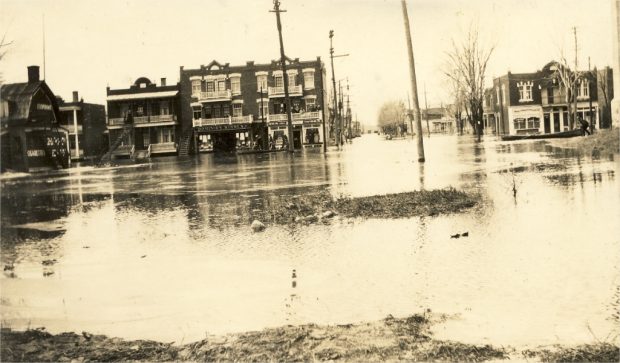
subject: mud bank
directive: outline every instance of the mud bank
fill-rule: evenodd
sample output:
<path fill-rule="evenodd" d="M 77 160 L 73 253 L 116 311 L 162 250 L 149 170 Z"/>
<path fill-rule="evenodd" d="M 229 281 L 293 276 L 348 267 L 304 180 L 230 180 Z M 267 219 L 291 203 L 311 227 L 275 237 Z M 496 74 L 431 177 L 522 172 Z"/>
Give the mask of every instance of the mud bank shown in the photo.
<path fill-rule="evenodd" d="M 343 197 L 334 198 L 326 189 L 319 189 L 309 190 L 305 193 L 291 197 L 283 196 L 274 200 L 270 206 L 271 222 L 278 224 L 283 224 L 305 222 L 315 222 L 319 220 L 331 218 L 333 214 L 349 218 L 403 218 L 417 216 L 432 216 L 440 214 L 455 213 L 474 207 L 482 198 L 478 195 L 472 194 L 450 188 L 445 189 L 425 190 L 364 197 Z"/>
<path fill-rule="evenodd" d="M 606 158 L 614 155 L 620 153 L 620 130 L 616 129 L 609 130 L 597 130 L 594 135 L 591 135 L 583 137 L 578 137 L 563 139 L 550 139 L 546 141 L 551 145 L 557 147 L 574 149 L 584 156 L 590 156 L 594 158 L 597 158 L 601 157 Z"/>
<path fill-rule="evenodd" d="M 31 330 L 22 333 L 2 328 L 1 361 L 74 361 L 78 362 L 93 361 L 226 361 L 253 362 L 282 361 L 428 361 L 473 362 L 507 360 L 554 362 L 616 362 L 620 360 L 620 348 L 609 343 L 599 343 L 574 347 L 553 346 L 520 351 L 510 347 L 494 347 L 490 345 L 474 345 L 434 339 L 430 327 L 446 319 L 441 316 L 430 316 L 414 315 L 406 318 L 396 318 L 389 316 L 383 320 L 369 323 L 323 326 L 314 325 L 288 326 L 260 331 L 208 337 L 201 341 L 183 345 L 140 340 L 130 341 L 98 335 L 67 333 L 53 335 L 41 330 Z"/>

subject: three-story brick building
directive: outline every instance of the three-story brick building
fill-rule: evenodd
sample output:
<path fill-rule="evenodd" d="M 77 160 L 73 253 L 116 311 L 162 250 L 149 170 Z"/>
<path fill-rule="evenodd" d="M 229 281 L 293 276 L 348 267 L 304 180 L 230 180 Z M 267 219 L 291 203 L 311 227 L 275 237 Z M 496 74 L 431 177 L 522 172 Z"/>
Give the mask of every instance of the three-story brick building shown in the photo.
<path fill-rule="evenodd" d="M 287 132 L 287 119 L 282 68 L 279 61 L 263 64 L 248 62 L 244 65 L 234 66 L 214 61 L 197 69 L 180 69 L 181 112 L 183 135 L 193 134 L 196 147 L 203 151 L 237 151 L 283 147 Z M 324 141 L 325 97 L 325 67 L 318 57 L 317 60 L 305 61 L 287 59 L 288 88 L 291 101 L 293 128 L 293 144 L 295 148 L 310 147 L 321 147 Z"/>

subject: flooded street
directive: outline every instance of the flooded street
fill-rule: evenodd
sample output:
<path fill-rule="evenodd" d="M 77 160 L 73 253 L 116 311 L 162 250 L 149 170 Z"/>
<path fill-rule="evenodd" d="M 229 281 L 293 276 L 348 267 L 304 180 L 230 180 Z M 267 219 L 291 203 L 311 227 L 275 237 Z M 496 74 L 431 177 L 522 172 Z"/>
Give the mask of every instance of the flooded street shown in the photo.
<path fill-rule="evenodd" d="M 452 317 L 435 328 L 437 337 L 465 342 L 520 345 L 587 343 L 597 339 L 618 339 L 620 299 L 620 184 L 618 160 L 584 158 L 541 141 L 501 142 L 491 138 L 476 144 L 471 136 L 434 136 L 424 139 L 427 163 L 418 164 L 415 143 L 410 140 L 386 141 L 376 135 L 365 135 L 341 151 L 317 152 L 219 156 L 204 153 L 198 158 L 160 158 L 147 163 L 97 169 L 87 167 L 29 177 L 2 176 L 2 265 L 15 267 L 4 271 L 1 280 L 2 326 L 22 329 L 43 326 L 50 332 L 86 331 L 118 337 L 182 343 L 203 339 L 206 335 L 304 323 L 353 323 L 432 310 Z M 299 195 L 312 188 L 326 188 L 334 195 L 360 196 L 449 187 L 481 193 L 483 204 L 460 214 L 396 219 L 336 219 L 326 224 L 280 226 L 268 223 L 263 212 L 277 195 Z M 264 233 L 253 233 L 249 226 L 256 217 L 268 224 Z M 468 231 L 468 237 L 450 237 Z"/>

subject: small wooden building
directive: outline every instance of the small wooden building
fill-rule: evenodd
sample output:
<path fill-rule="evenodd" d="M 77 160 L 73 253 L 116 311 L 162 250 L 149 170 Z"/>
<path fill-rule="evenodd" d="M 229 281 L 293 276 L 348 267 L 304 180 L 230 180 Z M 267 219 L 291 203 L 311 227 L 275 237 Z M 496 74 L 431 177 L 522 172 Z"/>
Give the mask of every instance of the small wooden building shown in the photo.
<path fill-rule="evenodd" d="M 28 66 L 28 82 L 2 85 L 0 89 L 0 125 L 1 167 L 2 171 L 11 170 L 28 172 L 49 169 L 68 168 L 70 163 L 70 155 L 68 147 L 68 130 L 59 126 L 60 114 L 56 98 L 45 81 L 39 79 L 39 66 Z"/>

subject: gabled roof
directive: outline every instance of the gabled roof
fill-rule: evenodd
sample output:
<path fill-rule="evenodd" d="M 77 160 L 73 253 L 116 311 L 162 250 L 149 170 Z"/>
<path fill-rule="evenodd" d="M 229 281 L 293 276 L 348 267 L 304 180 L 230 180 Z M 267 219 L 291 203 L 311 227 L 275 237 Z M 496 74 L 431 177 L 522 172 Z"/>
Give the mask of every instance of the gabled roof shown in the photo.
<path fill-rule="evenodd" d="M 28 120 L 32 99 L 37 92 L 41 89 L 48 94 L 55 113 L 58 113 L 58 106 L 57 99 L 44 81 L 37 81 L 35 82 L 5 84 L 0 87 L 0 100 L 9 102 L 10 106 L 9 108 L 12 112 L 7 116 L 3 117 L 1 121 L 12 120 Z"/>

